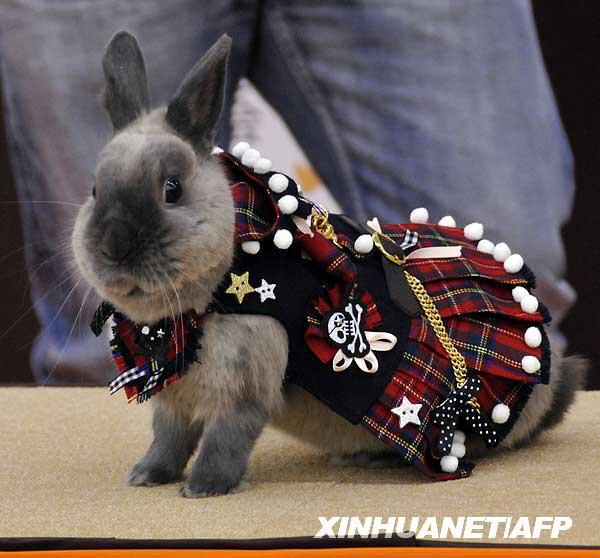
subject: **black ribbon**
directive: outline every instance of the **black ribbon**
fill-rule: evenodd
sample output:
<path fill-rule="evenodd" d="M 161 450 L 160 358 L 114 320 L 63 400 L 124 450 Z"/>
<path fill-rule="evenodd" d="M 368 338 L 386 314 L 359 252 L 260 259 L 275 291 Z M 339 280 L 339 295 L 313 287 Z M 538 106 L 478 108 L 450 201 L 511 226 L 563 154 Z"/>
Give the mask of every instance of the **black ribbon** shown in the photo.
<path fill-rule="evenodd" d="M 103 301 L 100 305 L 95 312 L 89 327 L 97 338 L 102 332 L 104 325 L 109 318 L 116 312 L 115 308 L 108 301 Z"/>
<path fill-rule="evenodd" d="M 496 429 L 481 413 L 477 405 L 470 404 L 470 400 L 476 396 L 482 386 L 479 376 L 471 375 L 462 387 L 453 389 L 446 400 L 433 412 L 433 422 L 440 427 L 441 432 L 438 444 L 438 449 L 441 455 L 448 455 L 451 449 L 455 431 L 460 419 L 469 430 L 479 434 L 484 438 L 488 447 L 496 445 L 498 441 Z"/>

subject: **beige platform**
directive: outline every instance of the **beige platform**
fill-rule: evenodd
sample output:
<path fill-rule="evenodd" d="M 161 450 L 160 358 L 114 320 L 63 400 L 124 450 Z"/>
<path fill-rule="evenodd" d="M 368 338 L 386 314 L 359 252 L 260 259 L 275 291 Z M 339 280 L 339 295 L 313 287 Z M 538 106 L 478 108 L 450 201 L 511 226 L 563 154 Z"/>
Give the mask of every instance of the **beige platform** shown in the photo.
<path fill-rule="evenodd" d="M 329 465 L 328 459 L 271 429 L 260 440 L 252 458 L 248 477 L 253 487 L 247 492 L 213 499 L 187 500 L 178 496 L 177 485 L 148 488 L 130 488 L 124 482 L 130 467 L 143 453 L 150 439 L 150 405 L 127 405 L 122 395 L 110 397 L 104 388 L 4 388 L 0 390 L 0 537 L 41 536 L 148 538 L 247 538 L 315 535 L 320 525 L 317 516 L 490 516 L 571 516 L 574 527 L 558 540 L 541 541 L 550 543 L 600 545 L 600 393 L 580 393 L 574 410 L 562 427 L 544 436 L 534 447 L 480 462 L 470 479 L 445 483 L 432 483 L 410 468 L 401 469 L 367 470 Z"/>

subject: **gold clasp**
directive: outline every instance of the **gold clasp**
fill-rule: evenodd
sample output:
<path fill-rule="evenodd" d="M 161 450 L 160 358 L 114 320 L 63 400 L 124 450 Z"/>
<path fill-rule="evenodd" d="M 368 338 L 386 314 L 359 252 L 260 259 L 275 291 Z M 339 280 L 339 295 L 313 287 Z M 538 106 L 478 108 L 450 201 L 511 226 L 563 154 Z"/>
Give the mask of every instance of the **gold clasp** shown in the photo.
<path fill-rule="evenodd" d="M 328 220 L 328 213 L 325 209 L 317 213 L 313 213 L 311 217 L 311 226 L 326 239 L 334 243 L 338 248 L 343 249 L 343 248 L 339 243 L 333 225 Z"/>
<path fill-rule="evenodd" d="M 397 246 L 397 244 L 387 235 L 381 232 L 376 231 L 372 233 L 373 241 L 375 245 L 379 250 L 388 260 L 397 265 L 401 266 L 405 261 L 404 256 L 400 256 L 396 254 L 391 253 L 388 249 L 385 248 L 384 243 L 382 239 L 390 244 L 390 246 Z"/>

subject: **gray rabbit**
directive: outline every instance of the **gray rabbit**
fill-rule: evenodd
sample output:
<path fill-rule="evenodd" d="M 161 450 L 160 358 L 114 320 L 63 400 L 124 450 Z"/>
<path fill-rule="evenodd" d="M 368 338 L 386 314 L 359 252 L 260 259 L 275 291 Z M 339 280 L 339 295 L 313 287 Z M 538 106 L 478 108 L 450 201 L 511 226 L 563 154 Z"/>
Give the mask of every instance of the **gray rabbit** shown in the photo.
<path fill-rule="evenodd" d="M 223 103 L 231 39 L 224 34 L 185 77 L 168 106 L 150 110 L 143 57 L 133 36 L 121 31 L 109 42 L 103 61 L 106 84 L 102 99 L 114 127 L 114 135 L 99 155 L 93 193 L 78 215 L 72 237 L 73 250 L 81 272 L 97 293 L 136 323 L 151 323 L 192 308 L 202 315 L 231 266 L 234 255 L 234 208 L 229 182 L 219 161 L 210 155 Z M 356 462 L 373 461 L 391 449 L 360 426 L 352 425 L 302 389 L 285 381 L 288 358 L 288 337 L 285 328 L 273 317 L 258 315 L 228 315 L 215 312 L 205 315 L 200 363 L 193 364 L 186 376 L 152 398 L 154 439 L 145 456 L 131 469 L 129 484 L 150 486 L 178 481 L 197 446 L 199 454 L 180 492 L 185 498 L 227 494 L 242 489 L 250 452 L 267 421 L 335 456 L 354 456 Z M 502 447 L 515 447 L 532 439 L 541 431 L 558 424 L 571 403 L 583 377 L 583 363 L 554 356 L 550 385 L 536 385 L 529 401 Z M 470 453 L 479 451 L 475 442 L 467 448 Z"/>

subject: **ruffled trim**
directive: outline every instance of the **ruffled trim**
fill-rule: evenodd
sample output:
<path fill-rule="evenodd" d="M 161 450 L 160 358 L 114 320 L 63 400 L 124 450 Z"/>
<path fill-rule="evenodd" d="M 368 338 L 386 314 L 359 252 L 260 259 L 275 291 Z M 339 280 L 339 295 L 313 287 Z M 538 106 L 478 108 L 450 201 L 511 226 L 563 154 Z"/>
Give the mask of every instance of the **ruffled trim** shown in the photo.
<path fill-rule="evenodd" d="M 463 245 L 463 254 L 460 258 L 407 260 L 405 267 L 408 272 L 419 278 L 434 301 L 450 335 L 467 360 L 470 373 L 479 374 L 482 384 L 477 397 L 482 414 L 492 424 L 497 435 L 493 445 L 499 444 L 513 428 L 530 396 L 534 385 L 549 382 L 551 356 L 548 338 L 543 326 L 551 317 L 542 303 L 534 314 L 525 313 L 511 295 L 516 284 L 531 289 L 535 286 L 535 275 L 526 265 L 519 273 L 510 274 L 488 254 L 477 251 L 464 237 L 462 230 L 428 225 L 382 227 L 401 238 L 407 228 L 419 232 L 419 241 L 415 249 L 432 246 Z M 461 460 L 458 469 L 452 473 L 441 472 L 437 448 L 440 428 L 432 422 L 434 409 L 445 400 L 455 383 L 453 369 L 445 351 L 423 318 L 417 318 L 412 321 L 404 357 L 392 382 L 379 399 L 376 409 L 365 418 L 366 426 L 381 439 L 390 443 L 405 460 L 415 465 L 429 477 L 439 481 L 469 476 L 474 465 Z M 421 425 L 408 424 L 402 429 L 391 409 L 400 405 L 404 396 L 414 403 L 423 403 L 423 412 L 419 414 Z M 529 348 L 524 341 L 525 330 L 536 325 L 543 334 L 540 348 Z M 510 407 L 510 417 L 505 424 L 492 423 L 492 410 L 499 402 Z M 528 354 L 540 359 L 540 373 L 529 374 L 522 370 L 520 360 Z M 480 366 L 476 366 L 473 359 L 485 352 L 497 353 L 482 362 Z M 460 415 L 456 428 L 470 434 Z"/>

